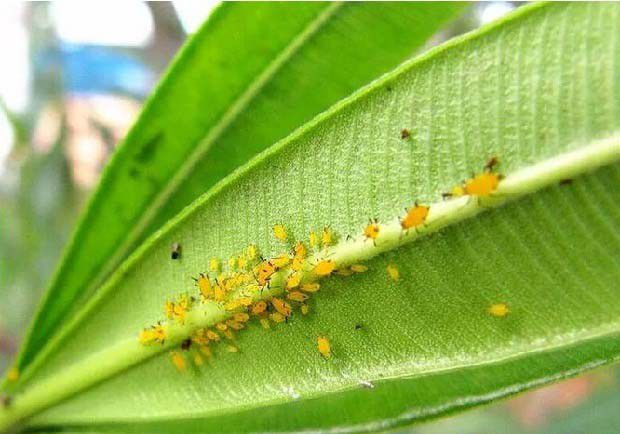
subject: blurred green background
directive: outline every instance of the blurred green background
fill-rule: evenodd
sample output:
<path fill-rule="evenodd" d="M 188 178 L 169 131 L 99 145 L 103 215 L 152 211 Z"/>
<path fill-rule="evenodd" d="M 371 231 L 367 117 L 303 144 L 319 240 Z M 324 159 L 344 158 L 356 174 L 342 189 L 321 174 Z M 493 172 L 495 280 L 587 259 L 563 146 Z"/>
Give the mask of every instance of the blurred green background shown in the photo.
<path fill-rule="evenodd" d="M 0 374 L 12 359 L 35 311 L 39 299 L 68 241 L 79 213 L 96 184 L 108 158 L 139 112 L 142 103 L 185 38 L 200 25 L 218 3 L 213 1 L 184 0 L 176 2 L 141 3 L 85 2 L 25 3 L 10 1 L 0 3 L 0 53 L 4 57 L 0 71 Z M 401 432 L 437 433 L 460 432 L 620 432 L 620 368 L 609 367 L 489 406 L 418 426 Z M 430 46 L 497 18 L 519 6 L 513 2 L 488 2 L 473 5 L 463 17 L 432 39 Z"/>

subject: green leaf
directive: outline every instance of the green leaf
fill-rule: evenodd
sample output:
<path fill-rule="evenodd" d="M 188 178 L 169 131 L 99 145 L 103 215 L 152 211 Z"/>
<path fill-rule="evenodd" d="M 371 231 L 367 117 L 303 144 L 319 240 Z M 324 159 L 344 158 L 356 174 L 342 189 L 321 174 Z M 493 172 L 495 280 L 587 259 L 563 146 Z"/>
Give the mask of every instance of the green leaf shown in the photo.
<path fill-rule="evenodd" d="M 620 6 L 614 4 L 554 3 L 526 6 L 504 20 L 460 38 L 402 66 L 329 110 L 218 184 L 146 242 L 114 274 L 75 319 L 68 322 L 15 386 L 13 406 L 0 413 L 0 428 L 29 416 L 28 427 L 132 432 L 167 432 L 286 431 L 336 428 L 346 431 L 380 430 L 471 407 L 620 359 L 619 235 L 620 211 L 620 122 L 617 30 L 620 25 Z M 276 256 L 292 247 L 273 238 L 271 227 L 279 222 L 288 228 L 291 240 L 306 240 L 308 232 L 328 225 L 340 237 L 336 246 L 313 253 L 309 263 L 330 259 L 341 267 L 363 260 L 370 270 L 360 275 L 325 277 L 307 316 L 298 315 L 266 332 L 254 320 L 237 338 L 238 353 L 227 353 L 225 344 L 215 345 L 213 359 L 178 373 L 168 354 L 194 329 L 217 323 L 231 314 L 216 302 L 196 302 L 184 323 L 162 322 L 168 334 L 165 345 L 143 346 L 136 341 L 140 330 L 164 319 L 162 304 L 188 291 L 196 294 L 192 277 L 207 269 L 210 257 L 229 258 L 254 242 L 266 258 Z M 441 194 L 483 167 L 491 155 L 500 158 L 499 172 L 506 175 L 490 198 L 459 197 L 442 202 Z M 431 207 L 424 225 L 403 233 L 398 219 L 416 200 Z M 269 289 L 249 294 L 257 300 L 281 293 L 286 270 L 273 276 Z M 374 216 L 382 225 L 375 245 L 360 234 Z M 316 349 L 317 336 L 329 336 L 334 356 L 326 361 Z M 489 305 L 506 302 L 511 312 L 503 318 L 488 314 Z M 176 241 L 183 245 L 182 260 L 170 260 L 170 245 Z M 385 272 L 390 263 L 399 266 L 401 279 L 394 283 Z M 402 128 L 410 130 L 410 138 L 401 139 Z M 303 274 L 310 279 L 312 265 Z"/>
<path fill-rule="evenodd" d="M 66 318 L 82 304 L 136 246 L 169 219 L 242 163 L 370 80 L 392 68 L 416 51 L 441 25 L 462 9 L 462 4 L 385 3 L 381 4 L 347 3 L 264 3 L 258 4 L 228 3 L 220 6 L 184 49 L 146 106 L 141 116 L 106 169 L 100 186 L 85 213 L 42 304 L 20 356 L 19 367 L 25 367 Z"/>

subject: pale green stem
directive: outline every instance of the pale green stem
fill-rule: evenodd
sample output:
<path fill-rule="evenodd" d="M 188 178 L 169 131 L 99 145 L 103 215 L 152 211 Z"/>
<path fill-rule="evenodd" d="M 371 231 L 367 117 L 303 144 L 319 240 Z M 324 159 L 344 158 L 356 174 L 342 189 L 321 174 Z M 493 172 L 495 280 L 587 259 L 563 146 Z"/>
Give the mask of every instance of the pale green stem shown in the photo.
<path fill-rule="evenodd" d="M 317 280 L 312 271 L 313 264 L 325 259 L 333 260 L 339 268 L 368 260 L 384 252 L 395 249 L 418 238 L 474 216 L 488 209 L 497 207 L 568 178 L 572 178 L 620 160 L 620 136 L 612 136 L 514 172 L 501 181 L 496 191 L 489 197 L 479 197 L 463 196 L 430 205 L 430 212 L 423 226 L 403 232 L 398 218 L 380 226 L 380 235 L 374 243 L 361 235 L 341 242 L 310 257 L 304 270 L 304 280 Z M 168 337 L 165 343 L 145 346 L 138 342 L 137 338 L 123 341 L 90 356 L 48 379 L 36 383 L 14 398 L 10 406 L 0 411 L 0 430 L 4 430 L 16 423 L 81 391 L 117 374 L 164 351 L 177 346 L 197 329 L 212 326 L 231 316 L 233 312 L 226 311 L 220 304 L 210 301 L 199 304 L 189 312 L 183 324 L 173 322 L 166 325 Z M 284 291 L 283 286 L 288 270 L 284 270 L 272 276 L 270 289 L 247 294 L 247 290 L 237 290 L 236 295 L 251 296 L 254 300 L 267 299 Z"/>

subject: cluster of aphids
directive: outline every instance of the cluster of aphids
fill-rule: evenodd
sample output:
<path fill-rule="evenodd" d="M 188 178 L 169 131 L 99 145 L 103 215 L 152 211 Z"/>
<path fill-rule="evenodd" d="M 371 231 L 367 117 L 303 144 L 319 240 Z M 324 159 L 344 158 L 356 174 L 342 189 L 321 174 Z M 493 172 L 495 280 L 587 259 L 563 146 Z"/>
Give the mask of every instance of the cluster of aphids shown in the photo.
<path fill-rule="evenodd" d="M 328 226 L 320 232 L 310 232 L 307 242 L 294 241 L 289 251 L 270 258 L 263 258 L 254 244 L 250 245 L 239 254 L 227 260 L 227 271 L 222 271 L 222 262 L 214 257 L 209 262 L 209 271 L 201 273 L 194 279 L 199 293 L 195 296 L 182 295 L 175 300 L 166 302 L 163 310 L 168 321 L 184 324 L 188 314 L 197 303 L 214 302 L 219 304 L 229 313 L 228 318 L 208 328 L 197 329 L 187 338 L 171 354 L 173 364 L 181 371 L 186 368 L 189 357 L 195 365 L 202 365 L 205 357 L 211 357 L 213 345 L 227 340 L 226 351 L 237 352 L 239 348 L 233 344 L 235 333 L 246 328 L 247 323 L 254 317 L 267 330 L 274 324 L 287 322 L 296 307 L 304 316 L 309 313 L 308 299 L 320 289 L 320 279 L 333 275 L 350 275 L 367 271 L 367 265 L 358 264 L 342 267 L 333 259 L 326 258 L 309 260 L 309 251 L 318 253 L 334 244 L 335 236 Z M 485 166 L 485 170 L 444 194 L 444 198 L 465 195 L 480 197 L 489 196 L 496 190 L 502 177 L 493 171 L 499 160 L 493 156 Z M 400 227 L 406 232 L 424 225 L 430 210 L 430 206 L 416 204 L 406 210 L 406 214 L 399 218 Z M 143 345 L 164 344 L 168 337 L 168 328 L 166 324 L 159 323 L 140 331 L 139 340 Z M 377 219 L 372 219 L 363 230 L 362 236 L 374 244 L 381 234 L 382 226 Z M 320 336 L 317 340 L 317 349 L 323 357 L 328 358 L 332 355 L 328 337 Z M 289 237 L 286 229 L 281 223 L 272 227 L 274 237 L 281 242 L 289 242 Z M 266 288 L 273 289 L 273 277 L 277 272 L 283 276 L 278 282 L 281 296 L 263 295 Z M 390 279 L 397 282 L 400 278 L 398 266 L 389 264 L 386 271 Z M 172 247 L 171 259 L 175 260 L 181 258 L 181 246 L 176 242 Z M 490 313 L 496 317 L 507 313 L 494 308 Z"/>

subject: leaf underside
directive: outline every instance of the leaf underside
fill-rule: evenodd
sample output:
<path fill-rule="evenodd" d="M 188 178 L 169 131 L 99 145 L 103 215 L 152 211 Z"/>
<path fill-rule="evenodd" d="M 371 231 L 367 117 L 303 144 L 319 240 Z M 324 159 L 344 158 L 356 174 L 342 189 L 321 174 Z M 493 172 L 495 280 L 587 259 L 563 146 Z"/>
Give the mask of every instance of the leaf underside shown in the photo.
<path fill-rule="evenodd" d="M 43 302 L 20 355 L 19 367 L 23 369 L 68 317 L 81 307 L 103 281 L 136 246 L 168 220 L 230 172 L 337 101 L 409 57 L 443 24 L 463 8 L 463 4 L 392 3 L 388 4 L 356 3 L 268 3 L 255 4 L 233 3 L 221 5 L 184 49 L 148 103 L 136 124 L 105 170 L 100 186 L 84 215 Z"/>
<path fill-rule="evenodd" d="M 619 359 L 620 351 L 619 281 L 620 165 L 614 164 L 466 221 L 371 260 L 363 276 L 328 278 L 311 304 L 311 314 L 266 331 L 254 325 L 237 337 L 240 353 L 231 354 L 217 348 L 210 364 L 178 374 L 165 353 L 138 364 L 48 409 L 30 421 L 31 426 L 57 429 L 166 432 L 280 431 L 335 428 L 356 431 L 384 428 L 427 418 L 501 397 Z M 20 391 L 62 372 L 64 367 L 88 362 L 88 357 L 118 342 L 135 339 L 138 331 L 161 318 L 163 301 L 191 288 L 191 277 L 204 270 L 209 257 L 227 258 L 253 242 L 269 257 L 288 249 L 270 234 L 274 223 L 283 223 L 296 239 L 305 239 L 309 231 L 328 225 L 341 237 L 358 233 L 371 216 L 384 221 L 399 215 L 416 200 L 425 203 L 437 202 L 445 191 L 482 167 L 490 155 L 497 155 L 506 174 L 620 131 L 617 33 L 620 22 L 620 7 L 614 4 L 534 4 L 500 23 L 459 39 L 408 64 L 323 115 L 217 186 L 142 247 L 111 279 L 81 316 L 83 320 L 68 329 L 37 371 L 20 385 Z M 316 335 L 329 335 L 335 356 L 326 362 L 315 349 Z M 485 311 L 494 302 L 507 302 L 512 312 L 505 318 L 494 318 Z M 183 244 L 183 260 L 169 261 L 169 245 L 175 241 Z M 395 284 L 384 272 L 389 263 L 398 264 L 402 278 Z M 411 131 L 410 139 L 399 138 L 403 127 Z"/>

